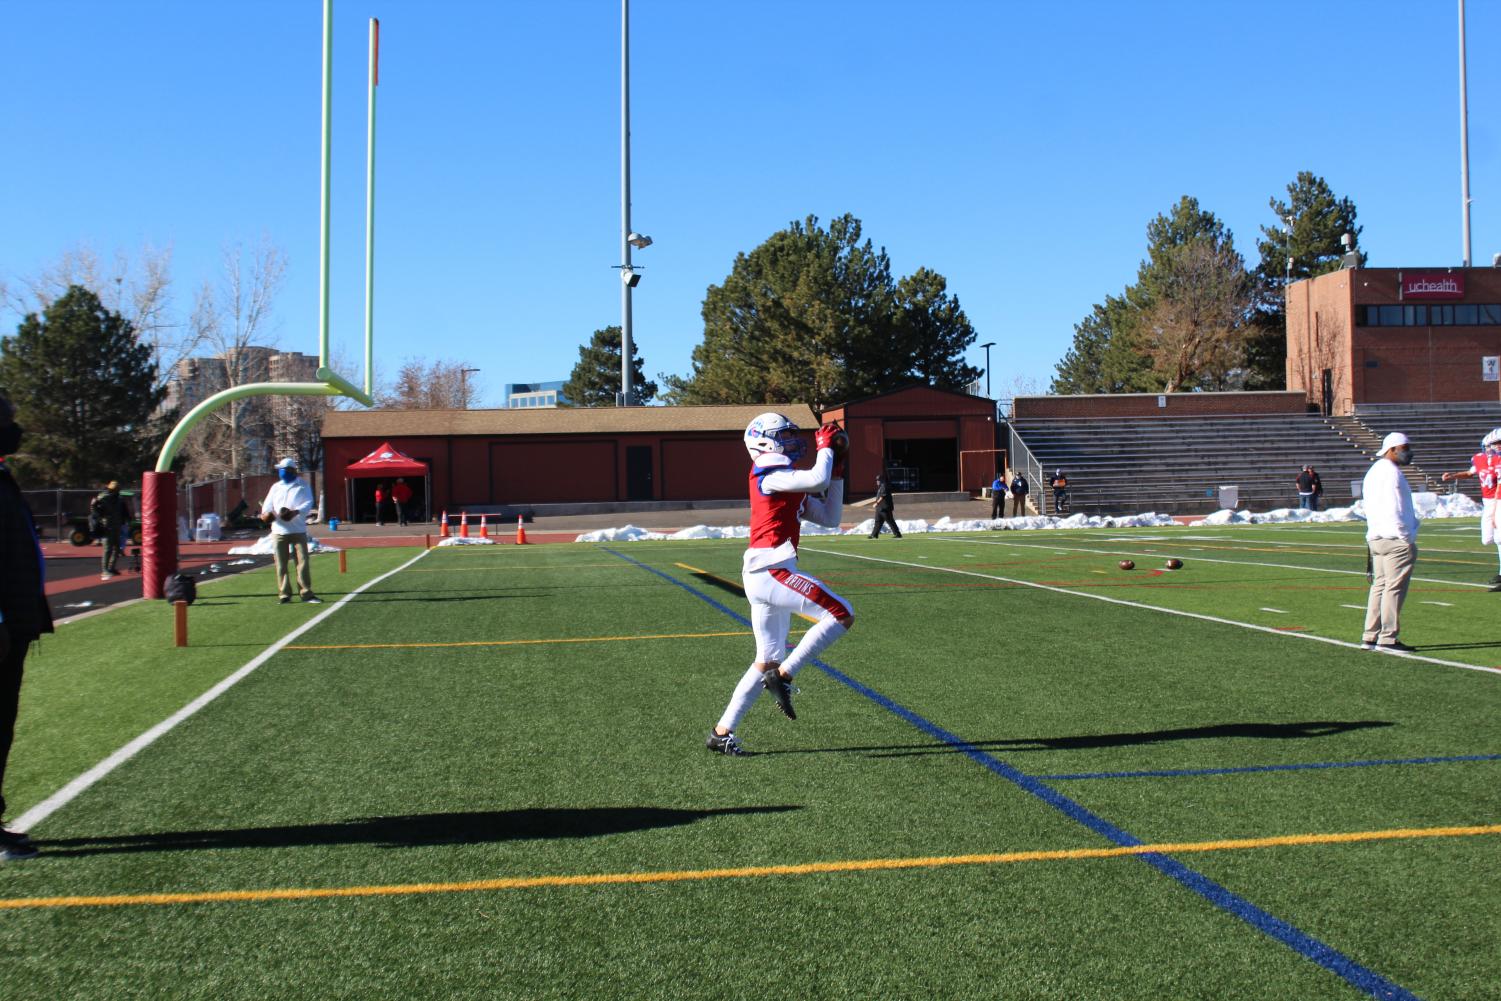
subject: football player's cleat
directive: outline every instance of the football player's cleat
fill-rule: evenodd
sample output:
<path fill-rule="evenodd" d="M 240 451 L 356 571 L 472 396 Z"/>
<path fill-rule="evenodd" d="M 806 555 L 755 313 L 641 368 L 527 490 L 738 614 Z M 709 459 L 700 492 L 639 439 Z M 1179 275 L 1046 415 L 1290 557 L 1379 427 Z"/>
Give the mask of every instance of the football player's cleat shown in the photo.
<path fill-rule="evenodd" d="M 731 756 L 748 756 L 750 752 L 745 749 L 733 732 L 721 735 L 711 730 L 706 741 L 706 748 L 714 752 Z"/>
<path fill-rule="evenodd" d="M 762 671 L 762 680 L 763 686 L 775 699 L 778 708 L 789 720 L 796 720 L 796 715 L 792 702 L 792 696 L 794 689 L 790 681 L 781 675 L 779 665 Z"/>
<path fill-rule="evenodd" d="M 799 435 L 797 425 L 783 415 L 768 411 L 754 418 L 747 427 L 744 436 L 745 445 L 753 459 L 763 454 L 773 453 L 785 455 L 794 463 L 802 457 L 806 445 Z"/>

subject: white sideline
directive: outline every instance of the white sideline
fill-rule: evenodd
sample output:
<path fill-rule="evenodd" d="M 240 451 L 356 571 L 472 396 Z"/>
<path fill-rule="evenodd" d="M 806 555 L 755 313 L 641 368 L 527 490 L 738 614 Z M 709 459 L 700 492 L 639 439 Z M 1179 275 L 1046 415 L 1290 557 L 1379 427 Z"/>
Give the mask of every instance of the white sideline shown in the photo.
<path fill-rule="evenodd" d="M 239 682 L 294 640 L 318 624 L 365 590 L 405 569 L 425 556 L 431 550 L 425 550 L 405 563 L 363 584 L 273 644 L 239 669 L 213 686 L 171 716 L 142 733 L 89 770 L 73 779 L 55 793 L 14 819 L 11 828 L 24 831 L 34 828 L 97 782 Z"/>
<path fill-rule="evenodd" d="M 1147 610 L 1291 638 L 1317 642 L 1361 651 L 1360 644 L 1303 632 L 1296 632 L 1203 614 L 1169 608 L 1050 585 L 954 568 L 858 555 L 853 553 L 801 546 L 800 551 L 814 552 L 832 556 L 988 579 L 1051 592 L 1096 600 L 1112 604 Z M 1382 654 L 1445 666 L 1501 675 L 1501 668 L 1489 667 L 1440 659 L 1412 653 L 1402 653 L 1393 651 Z"/>

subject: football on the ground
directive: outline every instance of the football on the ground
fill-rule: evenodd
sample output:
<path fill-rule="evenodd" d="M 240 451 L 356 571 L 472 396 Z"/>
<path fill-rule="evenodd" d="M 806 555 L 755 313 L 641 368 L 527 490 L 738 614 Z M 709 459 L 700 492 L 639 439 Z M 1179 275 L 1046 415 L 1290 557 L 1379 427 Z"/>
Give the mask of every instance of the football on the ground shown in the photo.
<path fill-rule="evenodd" d="M 1119 564 L 1120 569 L 1128 571 L 1134 569 L 1135 567 L 1134 561 L 1130 560 L 1122 560 Z"/>
<path fill-rule="evenodd" d="M 1177 558 L 1171 558 L 1167 560 L 1165 565 L 1167 569 L 1172 570 L 1181 569 L 1184 565 L 1182 560 Z"/>

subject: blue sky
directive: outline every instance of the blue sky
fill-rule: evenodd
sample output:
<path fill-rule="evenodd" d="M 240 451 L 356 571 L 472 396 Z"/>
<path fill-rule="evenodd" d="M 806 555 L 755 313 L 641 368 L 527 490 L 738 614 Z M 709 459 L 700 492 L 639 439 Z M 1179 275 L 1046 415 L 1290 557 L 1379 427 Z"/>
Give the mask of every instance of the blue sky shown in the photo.
<path fill-rule="evenodd" d="M 1249 261 L 1272 197 L 1307 169 L 1356 202 L 1373 266 L 1457 265 L 1462 259 L 1456 3 L 1367 0 L 1025 4 L 994 0 L 760 0 L 634 0 L 631 13 L 633 226 L 657 242 L 634 256 L 645 277 L 634 296 L 634 331 L 649 374 L 688 372 L 706 287 L 723 281 L 734 259 L 794 219 L 854 214 L 903 276 L 925 265 L 945 275 L 992 355 L 993 395 L 1046 387 L 1079 319 L 1135 277 L 1149 220 L 1189 193 L 1228 224 Z M 498 405 L 504 383 L 566 378 L 593 329 L 619 322 L 619 0 L 444 2 L 338 0 L 335 10 L 333 341 L 355 359 L 362 334 L 366 18 L 381 18 L 376 323 L 378 371 L 388 377 L 405 358 L 448 359 L 477 367 L 481 404 Z M 170 245 L 179 316 L 229 244 L 269 239 L 287 251 L 291 268 L 277 306 L 279 347 L 317 353 L 320 0 L 16 1 L 7 5 L 0 55 L 0 275 L 28 276 L 82 244 L 104 256 Z M 1501 5 L 1471 0 L 1468 17 L 1472 248 L 1477 265 L 1501 251 Z M 18 316 L 0 312 L 0 329 L 12 332 Z"/>

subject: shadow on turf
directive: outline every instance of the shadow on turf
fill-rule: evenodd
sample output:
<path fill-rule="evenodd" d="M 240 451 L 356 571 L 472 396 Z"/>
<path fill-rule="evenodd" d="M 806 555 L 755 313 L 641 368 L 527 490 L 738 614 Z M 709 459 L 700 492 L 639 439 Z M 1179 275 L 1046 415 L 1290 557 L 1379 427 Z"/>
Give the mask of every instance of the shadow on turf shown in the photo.
<path fill-rule="evenodd" d="M 1391 721 L 1307 721 L 1282 723 L 1236 723 L 1141 732 L 1050 737 L 1024 737 L 950 744 L 891 745 L 757 752 L 757 755 L 827 753 L 868 753 L 873 757 L 898 757 L 938 753 L 959 753 L 970 749 L 1011 752 L 1110 748 L 1186 740 L 1247 738 L 1264 739 L 1302 739 L 1329 736 L 1354 730 L 1394 726 Z"/>
<path fill-rule="evenodd" d="M 334 823 L 234 829 L 160 832 L 36 841 L 51 856 L 71 856 L 212 849 L 274 848 L 365 844 L 391 848 L 488 843 L 511 841 L 595 837 L 683 825 L 712 817 L 784 812 L 802 809 L 794 805 L 695 810 L 651 807 L 616 807 L 537 809 L 443 813 L 357 819 Z"/>

